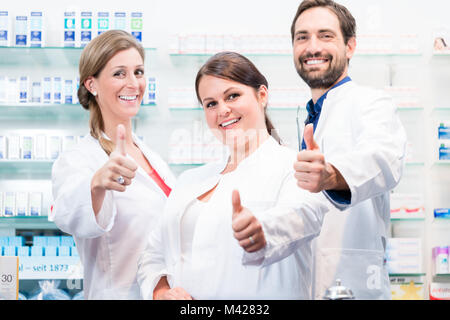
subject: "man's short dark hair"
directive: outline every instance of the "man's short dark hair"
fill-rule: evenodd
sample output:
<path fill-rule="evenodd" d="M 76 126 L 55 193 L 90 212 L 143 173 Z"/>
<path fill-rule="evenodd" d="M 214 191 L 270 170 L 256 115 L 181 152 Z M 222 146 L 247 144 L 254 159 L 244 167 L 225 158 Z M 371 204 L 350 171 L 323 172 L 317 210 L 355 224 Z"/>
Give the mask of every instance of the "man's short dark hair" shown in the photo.
<path fill-rule="evenodd" d="M 349 39 L 356 36 L 356 21 L 352 15 L 345 6 L 341 5 L 337 3 L 332 0 L 303 0 L 299 6 L 296 14 L 293 20 L 291 27 L 291 33 L 292 41 L 294 41 L 295 24 L 299 16 L 305 11 L 312 8 L 319 7 L 324 7 L 329 9 L 336 14 L 338 18 L 342 34 L 344 38 L 344 43 L 347 44 Z"/>

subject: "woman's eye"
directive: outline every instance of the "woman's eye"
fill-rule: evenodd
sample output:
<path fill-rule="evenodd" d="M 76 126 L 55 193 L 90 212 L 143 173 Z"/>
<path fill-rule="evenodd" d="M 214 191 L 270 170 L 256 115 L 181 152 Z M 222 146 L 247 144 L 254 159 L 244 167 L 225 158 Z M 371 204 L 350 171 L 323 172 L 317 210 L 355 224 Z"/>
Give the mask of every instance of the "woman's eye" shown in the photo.
<path fill-rule="evenodd" d="M 135 74 L 138 75 L 142 75 L 140 76 L 144 75 L 144 70 L 140 69 L 139 69 L 137 70 L 136 70 Z"/>
<path fill-rule="evenodd" d="M 238 96 L 239 98 L 239 94 L 235 93 L 230 95 L 229 94 L 228 100 L 233 100 L 237 98 Z"/>
<path fill-rule="evenodd" d="M 206 108 L 208 108 L 212 107 L 216 105 L 216 102 L 210 102 L 206 104 Z"/>
<path fill-rule="evenodd" d="M 116 77 L 123 76 L 125 75 L 125 72 L 122 71 L 118 71 L 114 73 L 115 78 Z"/>

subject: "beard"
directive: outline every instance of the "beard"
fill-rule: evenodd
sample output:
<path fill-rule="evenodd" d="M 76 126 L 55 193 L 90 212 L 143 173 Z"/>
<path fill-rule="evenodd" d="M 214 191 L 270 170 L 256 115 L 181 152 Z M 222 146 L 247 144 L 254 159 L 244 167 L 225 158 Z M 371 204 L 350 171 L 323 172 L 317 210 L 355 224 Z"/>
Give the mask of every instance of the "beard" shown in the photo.
<path fill-rule="evenodd" d="M 347 65 L 347 60 L 342 58 L 337 58 L 335 64 L 333 64 L 333 57 L 328 54 L 324 55 L 319 53 L 320 54 L 309 54 L 299 57 L 299 59 L 295 65 L 297 72 L 300 76 L 311 89 L 327 89 L 334 85 L 344 72 Z M 317 75 L 313 76 L 312 73 L 318 69 L 311 68 L 310 70 L 305 70 L 304 65 L 304 60 L 309 58 L 326 58 L 329 62 L 329 67 Z"/>

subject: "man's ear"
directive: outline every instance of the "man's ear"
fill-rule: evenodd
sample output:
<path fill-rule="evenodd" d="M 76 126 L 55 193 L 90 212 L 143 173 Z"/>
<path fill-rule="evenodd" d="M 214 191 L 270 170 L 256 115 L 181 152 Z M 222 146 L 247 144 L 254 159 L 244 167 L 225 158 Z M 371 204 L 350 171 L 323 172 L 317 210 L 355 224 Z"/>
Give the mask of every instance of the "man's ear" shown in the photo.
<path fill-rule="evenodd" d="M 355 52 L 356 48 L 356 37 L 351 37 L 348 41 L 346 47 L 346 56 L 348 60 L 352 58 Z"/>

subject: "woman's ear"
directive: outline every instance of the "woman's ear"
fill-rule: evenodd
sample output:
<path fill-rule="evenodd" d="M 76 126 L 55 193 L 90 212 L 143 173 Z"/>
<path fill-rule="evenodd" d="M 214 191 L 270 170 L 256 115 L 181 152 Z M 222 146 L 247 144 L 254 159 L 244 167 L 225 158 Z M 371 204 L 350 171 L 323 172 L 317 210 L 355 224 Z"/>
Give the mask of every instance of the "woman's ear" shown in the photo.
<path fill-rule="evenodd" d="M 97 95 L 97 91 L 94 79 L 92 76 L 90 76 L 84 81 L 84 85 L 87 90 L 92 94 L 95 96 Z"/>
<path fill-rule="evenodd" d="M 259 88 L 258 93 L 258 100 L 260 104 L 263 108 L 264 109 L 267 107 L 268 103 L 268 89 L 265 85 L 261 85 Z"/>

